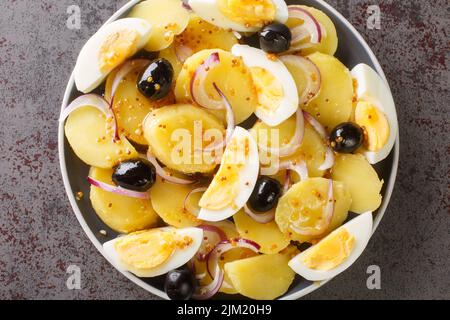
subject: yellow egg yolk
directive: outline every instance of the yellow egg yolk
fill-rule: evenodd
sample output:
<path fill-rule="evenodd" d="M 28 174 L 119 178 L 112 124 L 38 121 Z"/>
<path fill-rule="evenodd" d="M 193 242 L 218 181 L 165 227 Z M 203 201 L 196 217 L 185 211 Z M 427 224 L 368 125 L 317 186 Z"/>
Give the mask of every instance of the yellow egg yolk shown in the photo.
<path fill-rule="evenodd" d="M 219 9 L 225 16 L 231 20 L 246 26 L 249 27 L 262 26 L 273 21 L 275 18 L 276 12 L 276 8 L 271 0 L 218 0 Z"/>
<path fill-rule="evenodd" d="M 110 71 L 122 63 L 128 58 L 136 51 L 139 35 L 137 31 L 131 30 L 122 30 L 108 36 L 102 45 L 100 49 L 98 60 L 100 69 L 103 72 L 108 72 Z"/>
<path fill-rule="evenodd" d="M 220 210 L 234 205 L 234 201 L 239 191 L 240 182 L 239 179 L 239 175 L 248 157 L 249 149 L 249 138 L 241 139 L 234 138 L 228 145 L 226 150 L 223 156 L 221 165 L 219 170 L 215 176 L 207 190 L 203 195 L 199 203 L 200 207 L 210 210 Z"/>
<path fill-rule="evenodd" d="M 270 73 L 265 69 L 257 67 L 250 68 L 252 77 L 256 90 L 260 107 L 268 112 L 275 111 L 280 103 L 284 95 L 284 91 L 282 86 L 280 82 Z"/>
<path fill-rule="evenodd" d="M 154 229 L 146 231 L 138 232 L 125 236 L 117 240 L 115 244 L 115 248 L 121 260 L 128 265 L 141 270 L 151 269 L 159 266 L 166 262 L 176 250 L 183 249 L 192 244 L 193 239 L 187 236 L 181 236 L 174 232 Z"/>
<path fill-rule="evenodd" d="M 364 129 L 365 137 L 365 147 L 370 151 L 378 151 L 383 148 L 388 141 L 390 133 L 390 128 L 389 123 L 384 113 L 379 110 L 375 105 L 369 102 L 365 101 L 358 101 L 355 111 L 355 122 L 359 125 Z"/>
<path fill-rule="evenodd" d="M 353 236 L 344 228 L 342 228 L 326 237 L 304 254 L 302 261 L 304 265 L 313 270 L 328 271 L 333 269 L 342 264 L 349 256 L 354 248 L 355 240 Z"/>

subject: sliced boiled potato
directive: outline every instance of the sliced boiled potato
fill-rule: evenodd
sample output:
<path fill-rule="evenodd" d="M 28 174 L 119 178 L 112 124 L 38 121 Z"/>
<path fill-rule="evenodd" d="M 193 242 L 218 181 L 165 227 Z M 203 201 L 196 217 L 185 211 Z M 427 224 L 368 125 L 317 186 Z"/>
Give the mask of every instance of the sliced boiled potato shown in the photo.
<path fill-rule="evenodd" d="M 241 237 L 247 239 L 251 240 L 261 245 L 260 252 L 266 254 L 274 254 L 279 252 L 286 248 L 290 244 L 290 240 L 281 232 L 277 224 L 273 221 L 266 224 L 262 224 L 255 221 L 242 210 L 233 216 L 237 229 Z"/>
<path fill-rule="evenodd" d="M 336 181 L 333 182 L 333 193 L 335 202 L 334 207 L 334 213 L 330 224 L 323 234 L 317 236 L 300 234 L 294 229 L 299 228 L 313 228 L 323 216 L 323 213 L 328 197 L 329 180 L 322 178 L 311 178 L 293 185 L 289 190 L 279 201 L 276 211 L 275 220 L 281 230 L 289 239 L 303 243 L 322 238 L 341 225 L 346 220 L 352 200 L 350 192 L 344 183 Z"/>
<path fill-rule="evenodd" d="M 169 168 L 178 171 L 189 174 L 196 173 L 208 173 L 213 171 L 217 164 L 216 162 L 202 156 L 202 152 L 198 152 L 198 150 L 209 145 L 212 141 L 204 141 L 203 134 L 210 129 L 223 134 L 225 130 L 223 124 L 215 116 L 201 108 L 186 104 L 180 104 L 176 105 L 168 106 L 153 111 L 146 119 L 144 125 L 144 135 L 152 150 L 157 159 L 158 159 Z"/>
<path fill-rule="evenodd" d="M 187 28 L 180 35 L 176 36 L 172 45 L 160 52 L 160 57 L 164 58 L 171 62 L 175 72 L 175 79 L 178 77 L 184 62 L 190 55 L 205 49 L 221 49 L 226 51 L 230 51 L 233 45 L 237 44 L 238 40 L 232 31 L 219 28 L 207 22 L 196 15 L 192 13 Z"/>
<path fill-rule="evenodd" d="M 129 17 L 146 19 L 151 24 L 152 28 L 150 39 L 145 48 L 148 51 L 154 52 L 162 50 L 168 47 L 173 41 L 175 36 L 184 31 L 189 21 L 189 13 L 182 5 L 182 1 L 178 0 L 146 0 L 134 6 L 129 15 Z"/>
<path fill-rule="evenodd" d="M 175 99 L 172 92 L 165 98 L 158 101 L 154 101 L 147 98 L 141 94 L 136 85 L 139 77 L 144 68 L 140 67 L 133 70 L 123 79 L 117 88 L 114 99 L 113 108 L 117 121 L 120 130 L 127 138 L 140 145 L 148 145 L 143 135 L 142 122 L 147 114 L 156 108 L 173 104 Z M 116 70 L 108 76 L 105 87 L 105 98 L 107 101 L 111 101 L 111 90 L 112 84 L 116 75 Z"/>
<path fill-rule="evenodd" d="M 350 120 L 353 108 L 353 81 L 349 70 L 335 57 L 317 52 L 307 57 L 316 64 L 320 71 L 322 80 L 321 85 L 321 89 L 318 95 L 303 108 L 310 113 L 314 117 L 329 131 L 338 125 L 342 123 Z"/>
<path fill-rule="evenodd" d="M 233 108 L 237 125 L 249 118 L 254 112 L 258 102 L 256 91 L 250 71 L 246 67 L 241 59 L 232 55 L 231 53 L 220 49 L 214 49 L 212 50 L 202 50 L 192 56 L 186 60 L 178 77 L 175 90 L 175 95 L 178 102 L 182 102 L 193 103 L 190 88 L 190 83 L 196 69 L 214 52 L 218 52 L 220 59 L 220 65 L 208 71 L 205 82 L 206 93 L 216 100 L 220 100 L 220 97 L 212 84 L 215 83 L 228 99 Z M 214 111 L 212 112 L 225 122 L 225 111 Z"/>
<path fill-rule="evenodd" d="M 158 216 L 153 209 L 150 199 L 140 199 L 119 195 L 105 191 L 97 187 L 91 186 L 90 193 L 90 200 L 95 211 L 100 218 L 107 226 L 116 231 L 122 233 L 130 233 L 155 227 L 158 221 Z M 112 179 L 113 169 L 102 169 L 93 167 L 90 171 L 89 176 L 95 179 L 108 184 L 114 185 Z"/>
<path fill-rule="evenodd" d="M 138 155 L 134 147 L 128 141 L 122 134 L 121 139 L 115 142 L 113 138 L 114 136 L 113 127 L 111 123 L 103 113 L 94 107 L 87 106 L 76 110 L 70 114 L 65 125 L 65 135 L 70 145 L 75 153 L 82 161 L 91 166 L 102 168 L 112 168 L 121 161 L 129 159 L 136 158 Z"/>
<path fill-rule="evenodd" d="M 319 10 L 315 8 L 306 6 L 298 6 L 308 11 L 321 25 L 325 29 L 325 33 L 322 37 L 321 42 L 309 48 L 301 50 L 300 54 L 304 55 L 308 55 L 315 52 L 319 52 L 330 55 L 334 55 L 338 47 L 338 39 L 336 29 L 332 21 L 326 14 Z M 292 18 L 287 21 L 286 25 L 292 28 L 302 23 L 297 19 L 292 19 Z"/>
<path fill-rule="evenodd" d="M 278 253 L 271 255 L 262 255 L 227 263 L 225 265 L 225 273 L 229 278 L 236 289 L 239 293 L 247 297 L 258 300 L 273 300 L 287 292 L 294 279 L 295 273 L 288 265 L 291 255 Z"/>
<path fill-rule="evenodd" d="M 353 200 L 350 209 L 350 211 L 361 214 L 370 211 L 374 211 L 380 207 L 382 201 L 381 190 L 384 182 L 379 178 L 377 173 L 364 156 L 360 154 L 339 154 L 336 158 L 332 173 L 332 177 L 337 180 L 342 181 L 350 191 Z"/>
<path fill-rule="evenodd" d="M 326 147 L 325 143 L 316 131 L 305 121 L 305 130 L 303 142 L 300 147 L 292 156 L 282 158 L 278 161 L 282 162 L 288 160 L 305 160 L 307 165 L 309 176 L 314 177 L 321 177 L 324 175 L 325 171 L 318 169 L 324 163 L 326 152 Z M 268 147 L 274 146 L 278 144 L 281 147 L 285 146 L 291 139 L 294 135 L 296 126 L 296 115 L 290 118 L 278 126 L 274 127 L 270 127 L 262 122 L 257 122 L 251 130 L 250 132 L 255 139 L 263 144 L 267 136 L 267 143 Z M 262 163 L 262 167 L 269 167 L 274 164 L 269 163 L 270 155 L 260 155 L 260 159 L 267 163 Z M 278 142 L 272 140 L 277 138 L 275 137 L 279 137 Z M 271 130 L 277 130 L 272 132 Z"/>
<path fill-rule="evenodd" d="M 201 221 L 197 219 L 195 215 L 194 215 L 184 208 L 184 204 L 186 197 L 189 193 L 191 191 L 197 187 L 193 186 L 181 185 L 171 183 L 162 179 L 158 176 L 155 185 L 150 189 L 150 193 L 154 210 L 162 219 L 166 224 L 179 228 L 194 227 L 200 225 Z M 192 201 L 192 205 L 198 204 L 201 194 L 192 194 L 189 200 Z"/>

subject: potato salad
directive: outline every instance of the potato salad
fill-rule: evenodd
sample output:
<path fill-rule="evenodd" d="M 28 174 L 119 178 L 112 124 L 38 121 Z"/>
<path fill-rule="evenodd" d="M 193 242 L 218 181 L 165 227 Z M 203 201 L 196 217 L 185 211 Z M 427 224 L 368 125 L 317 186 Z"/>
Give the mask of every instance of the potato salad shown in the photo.
<path fill-rule="evenodd" d="M 393 148 L 398 129 L 394 102 L 385 80 L 368 65 L 345 66 L 335 55 L 338 47 L 338 36 L 332 20 L 318 9 L 301 5 L 288 6 L 283 0 L 146 0 L 135 5 L 125 16 L 102 27 L 82 48 L 73 72 L 78 95 L 62 112 L 60 121 L 64 123 L 65 136 L 72 150 L 90 169 L 86 184 L 90 184 L 89 198 L 95 212 L 105 225 L 117 233 L 117 237 L 103 244 L 104 253 L 118 270 L 143 278 L 165 276 L 165 292 L 171 300 L 209 299 L 221 294 L 240 295 L 254 299 L 277 299 L 299 280 L 321 281 L 330 279 L 347 269 L 363 253 L 372 233 L 373 216 L 382 203 L 382 182 L 373 166 L 387 158 Z"/>

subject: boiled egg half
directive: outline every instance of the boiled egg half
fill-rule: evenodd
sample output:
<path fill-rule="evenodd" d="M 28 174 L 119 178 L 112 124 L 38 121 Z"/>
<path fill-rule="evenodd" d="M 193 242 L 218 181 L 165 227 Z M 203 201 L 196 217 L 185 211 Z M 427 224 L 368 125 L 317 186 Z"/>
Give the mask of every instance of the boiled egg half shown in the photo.
<path fill-rule="evenodd" d="M 119 237 L 104 244 L 103 247 L 106 255 L 114 266 L 122 271 L 127 271 L 132 273 L 139 277 L 153 277 L 161 275 L 180 267 L 189 261 L 196 253 L 202 244 L 203 236 L 203 230 L 198 228 L 192 228 L 178 229 L 171 227 L 160 228 L 142 231 Z"/>
<path fill-rule="evenodd" d="M 189 0 L 188 4 L 198 16 L 212 24 L 225 29 L 231 29 L 240 32 L 254 32 L 259 30 L 265 25 L 275 21 L 282 23 L 286 22 L 288 18 L 288 7 L 284 0 Z"/>
<path fill-rule="evenodd" d="M 341 273 L 351 266 L 359 257 L 366 247 L 372 234 L 373 221 L 372 212 L 367 212 L 353 219 L 344 225 L 332 232 L 318 243 L 298 255 L 289 261 L 289 265 L 297 274 L 310 281 L 321 281 L 330 279 Z"/>
<path fill-rule="evenodd" d="M 398 132 L 398 123 L 394 100 L 388 86 L 379 74 L 366 64 L 358 64 L 351 72 L 353 77 L 356 81 L 356 88 L 357 102 L 355 110 L 355 122 L 364 129 L 365 137 L 365 144 L 364 153 L 370 164 L 375 164 L 387 158 L 394 146 Z"/>
<path fill-rule="evenodd" d="M 151 34 L 151 25 L 145 20 L 138 18 L 127 18 L 114 21 L 104 26 L 95 34 L 89 39 L 80 52 L 74 71 L 75 83 L 78 90 L 84 93 L 89 93 L 102 83 L 109 73 L 145 46 L 149 39 Z"/>
<path fill-rule="evenodd" d="M 296 84 L 291 74 L 281 60 L 274 55 L 269 54 L 259 49 L 251 47 L 247 45 L 236 45 L 232 47 L 232 54 L 243 59 L 244 63 L 249 69 L 251 73 L 258 97 L 258 104 L 255 113 L 258 118 L 271 127 L 276 126 L 288 119 L 296 112 L 299 106 L 299 98 Z"/>
<path fill-rule="evenodd" d="M 256 184 L 259 172 L 259 156 L 256 142 L 248 131 L 240 127 L 236 127 L 231 139 L 226 148 L 222 157 L 220 167 L 213 179 L 210 185 L 203 195 L 199 202 L 200 210 L 198 217 L 200 220 L 211 221 L 222 221 L 232 216 L 245 206 Z"/>

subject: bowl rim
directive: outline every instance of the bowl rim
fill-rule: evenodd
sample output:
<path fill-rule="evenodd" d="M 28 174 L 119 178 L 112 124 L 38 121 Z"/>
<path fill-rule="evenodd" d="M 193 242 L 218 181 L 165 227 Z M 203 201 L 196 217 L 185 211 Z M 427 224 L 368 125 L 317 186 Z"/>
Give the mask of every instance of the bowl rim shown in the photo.
<path fill-rule="evenodd" d="M 65 158 L 65 144 L 64 123 L 59 121 L 58 130 L 58 147 L 60 170 L 62 175 L 64 187 L 71 206 L 80 225 L 89 239 L 100 253 L 114 268 L 131 281 L 145 290 L 163 299 L 169 299 L 166 293 L 154 287 L 131 273 L 117 269 L 105 253 L 102 245 L 88 225 L 83 216 L 77 204 L 74 193 L 70 185 L 69 178 Z M 398 132 L 393 151 L 393 164 L 391 169 L 391 173 L 387 182 L 384 198 L 382 205 L 379 209 L 374 221 L 372 236 L 378 227 L 385 213 L 390 201 L 392 195 L 396 180 L 399 162 L 400 141 Z M 362 36 L 356 29 L 340 12 L 323 0 L 314 0 L 332 12 L 357 39 L 367 52 L 374 65 L 376 70 L 383 79 L 391 92 L 387 78 L 377 58 L 370 47 Z M 328 279 L 327 281 L 315 282 L 308 286 L 295 292 L 279 298 L 279 300 L 294 300 L 306 296 L 332 280 Z M 116 20 L 135 5 L 143 0 L 131 0 L 115 12 L 102 26 Z M 61 107 L 61 112 L 68 104 L 75 84 L 74 79 L 74 73 L 72 72 L 65 91 Z"/>

